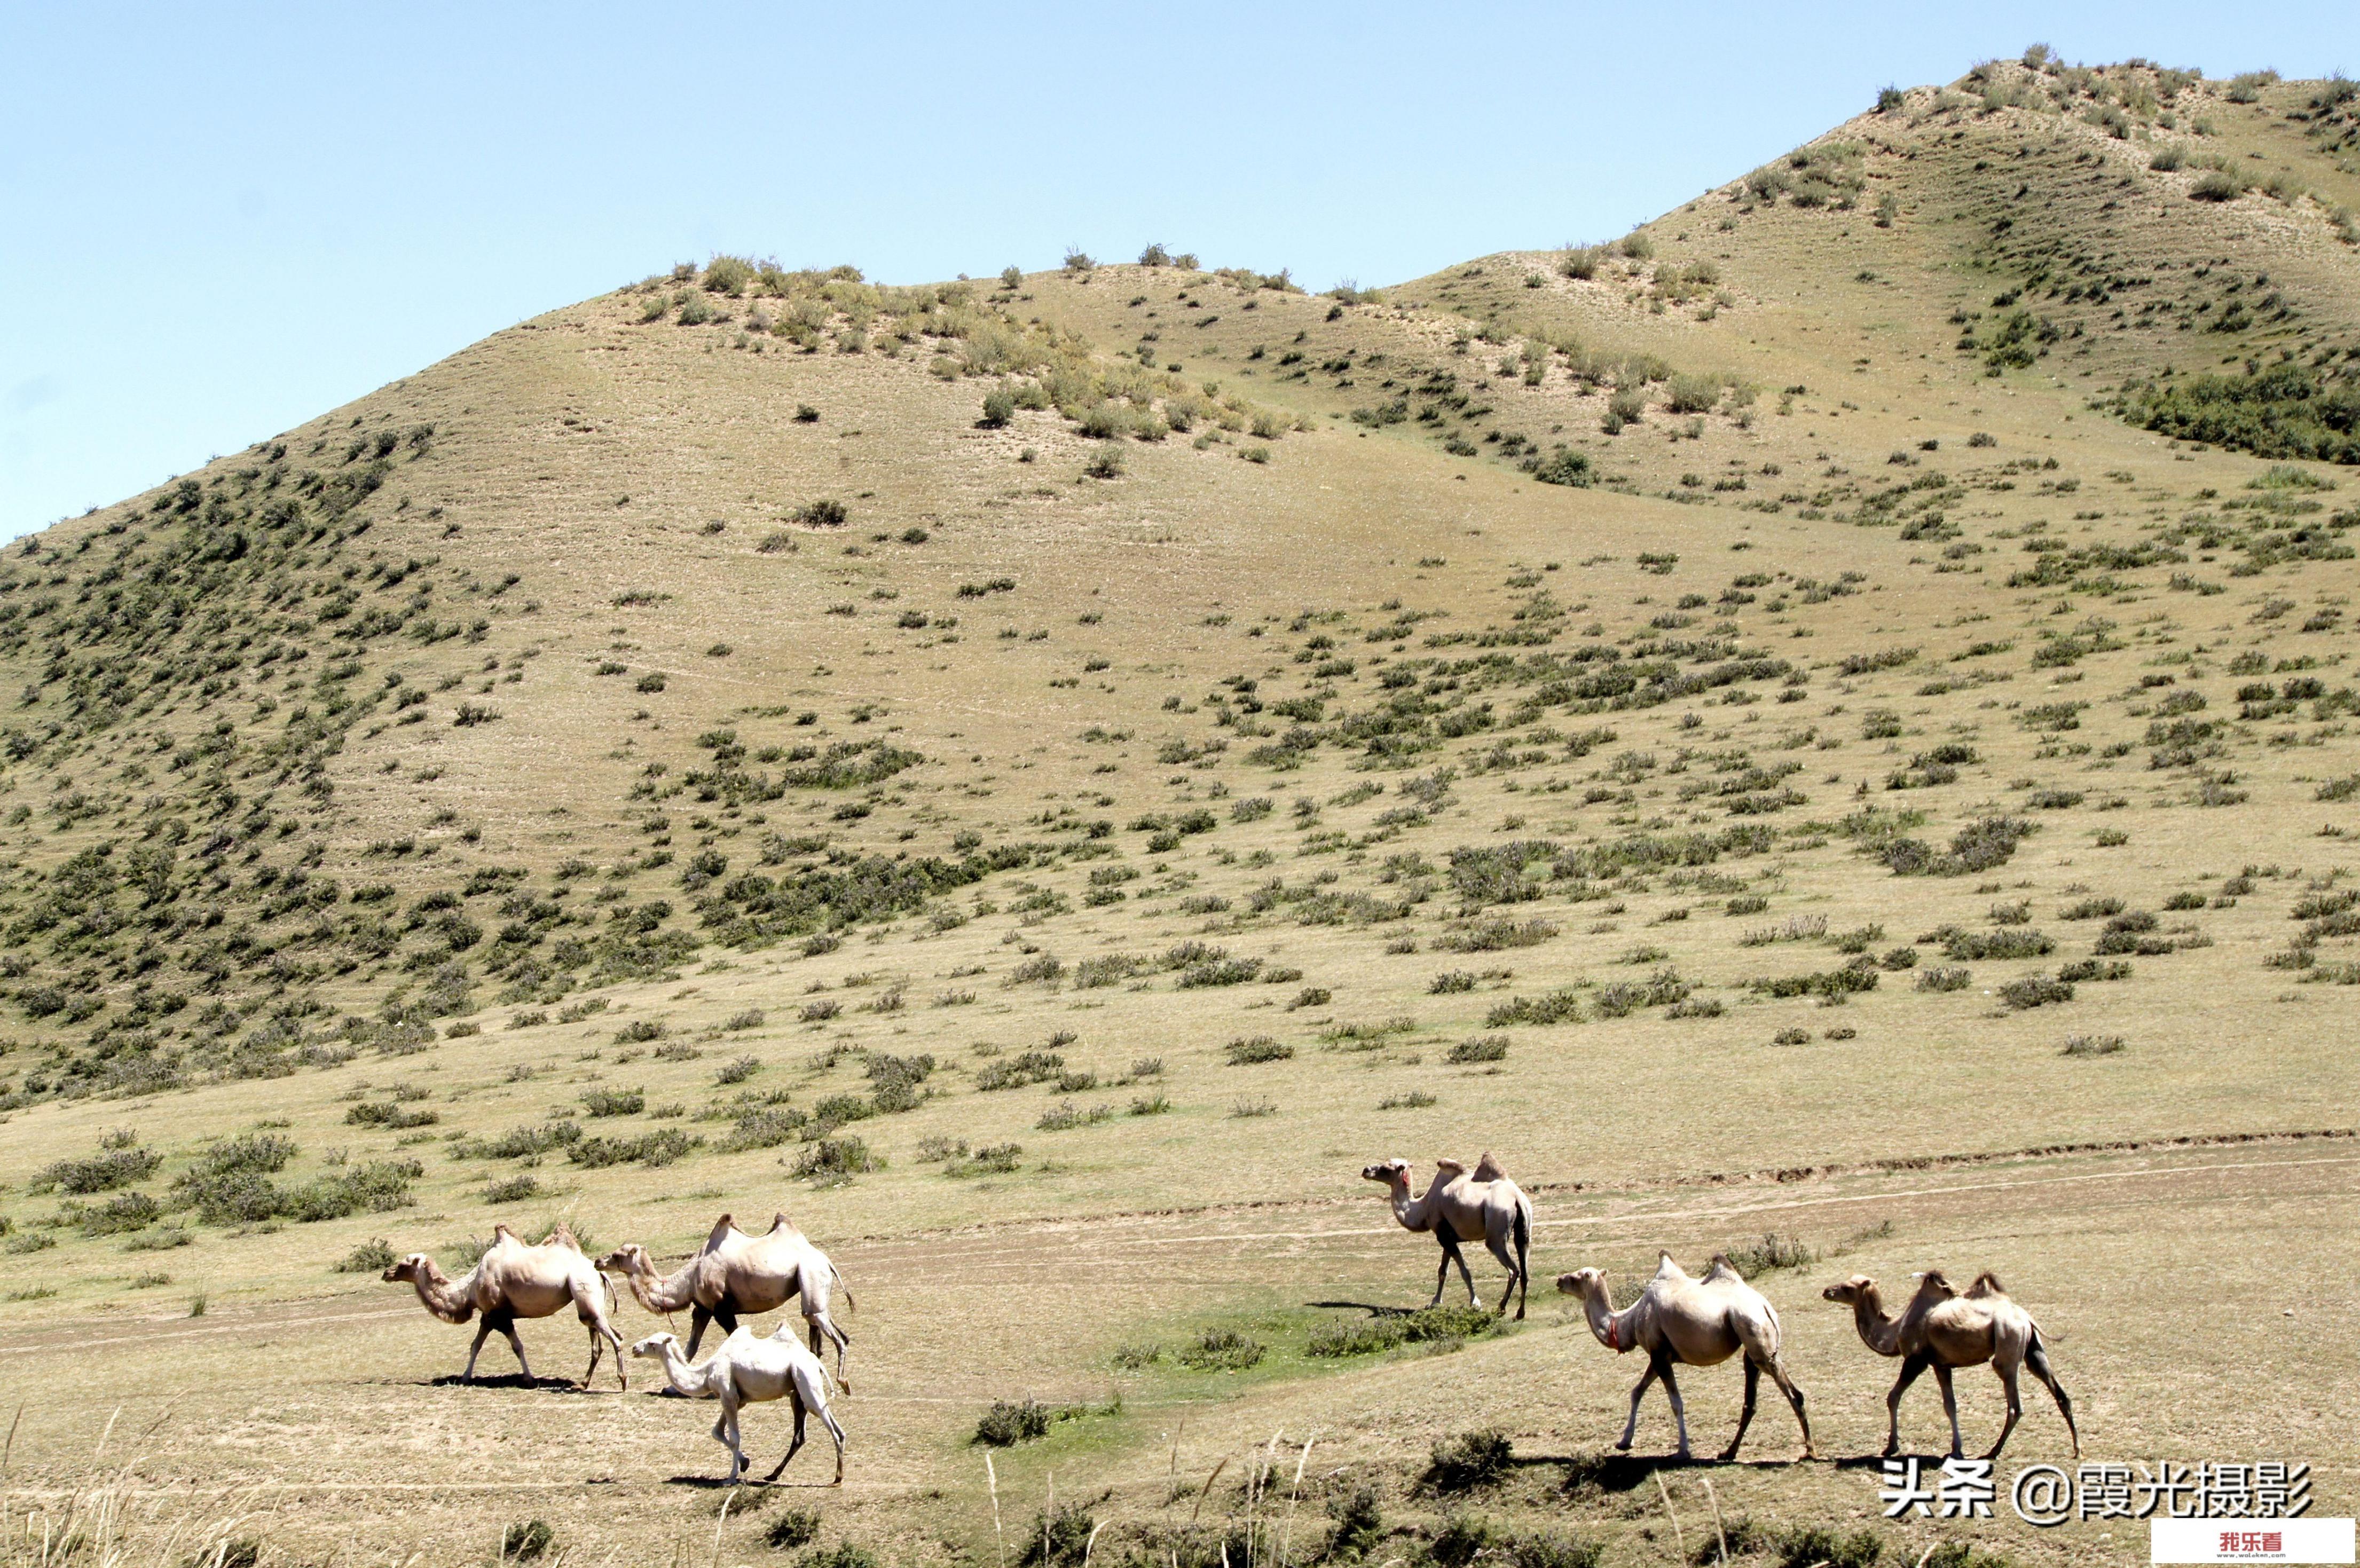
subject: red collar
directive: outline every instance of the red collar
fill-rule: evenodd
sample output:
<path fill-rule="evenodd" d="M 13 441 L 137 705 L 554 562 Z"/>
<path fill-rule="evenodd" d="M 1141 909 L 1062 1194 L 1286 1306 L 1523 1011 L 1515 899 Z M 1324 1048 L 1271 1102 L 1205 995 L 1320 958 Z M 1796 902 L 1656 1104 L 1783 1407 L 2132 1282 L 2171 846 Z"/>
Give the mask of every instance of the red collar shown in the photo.
<path fill-rule="evenodd" d="M 1610 1312 L 1607 1327 L 1606 1341 L 1609 1348 L 1618 1354 L 1623 1349 L 1619 1339 L 1619 1323 L 1613 1314 Z"/>

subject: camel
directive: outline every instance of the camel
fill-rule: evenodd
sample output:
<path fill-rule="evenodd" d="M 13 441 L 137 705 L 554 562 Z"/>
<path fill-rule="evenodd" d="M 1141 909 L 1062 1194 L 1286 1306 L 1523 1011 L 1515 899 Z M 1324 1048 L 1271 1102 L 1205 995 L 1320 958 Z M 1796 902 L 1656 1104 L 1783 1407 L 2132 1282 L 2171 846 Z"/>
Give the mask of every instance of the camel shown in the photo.
<path fill-rule="evenodd" d="M 1430 1307 L 1439 1305 L 1451 1266 L 1456 1263 L 1474 1306 L 1479 1300 L 1459 1244 L 1480 1239 L 1511 1275 L 1495 1313 L 1504 1316 L 1510 1294 L 1517 1295 L 1516 1319 L 1524 1318 L 1529 1279 L 1529 1249 L 1533 1211 L 1530 1199 L 1509 1177 L 1488 1150 L 1480 1157 L 1471 1176 L 1459 1160 L 1437 1160 L 1437 1175 L 1422 1196 L 1411 1197 L 1409 1162 L 1395 1157 L 1363 1169 L 1362 1179 L 1387 1184 L 1395 1219 L 1411 1233 L 1433 1232 L 1444 1252 Z"/>
<path fill-rule="evenodd" d="M 1625 1452 L 1633 1446 L 1641 1399 L 1650 1384 L 1661 1377 L 1679 1430 L 1678 1458 L 1691 1458 L 1683 1405 L 1674 1377 L 1674 1365 L 1712 1367 L 1742 1352 L 1744 1358 L 1744 1396 L 1736 1434 L 1718 1457 L 1723 1464 L 1734 1459 L 1754 1413 L 1761 1372 L 1767 1370 L 1793 1408 L 1802 1432 L 1804 1459 L 1815 1458 L 1803 1396 L 1782 1364 L 1780 1322 L 1772 1305 L 1745 1281 L 1724 1256 L 1716 1255 L 1701 1280 L 1688 1275 L 1666 1252 L 1659 1255 L 1659 1270 L 1637 1301 L 1622 1313 L 1613 1312 L 1602 1274 L 1588 1268 L 1557 1278 L 1558 1290 L 1581 1297 L 1589 1326 L 1598 1340 L 1618 1354 L 1642 1348 L 1649 1355 L 1648 1369 L 1632 1391 L 1629 1421 L 1615 1448 Z"/>
<path fill-rule="evenodd" d="M 386 1282 L 410 1282 L 429 1312 L 445 1323 L 464 1323 L 479 1312 L 483 1315 L 462 1380 L 473 1381 L 479 1351 L 495 1330 L 507 1337 L 528 1380 L 532 1377 L 516 1320 L 548 1317 L 571 1303 L 589 1333 L 591 1358 L 581 1385 L 588 1388 L 606 1343 L 614 1345 L 618 1383 L 628 1388 L 621 1339 L 607 1319 L 613 1295 L 565 1225 L 560 1223 L 548 1243 L 523 1244 L 505 1224 L 495 1225 L 493 1241 L 468 1273 L 453 1282 L 423 1253 L 415 1253 L 389 1267 L 381 1277 Z"/>
<path fill-rule="evenodd" d="M 823 1334 L 836 1345 L 837 1383 L 849 1391 L 843 1367 L 849 1338 L 833 1322 L 829 1310 L 832 1289 L 843 1286 L 849 1306 L 856 1303 L 831 1260 L 781 1213 L 767 1234 L 753 1237 L 737 1228 L 729 1214 L 719 1217 L 701 1250 L 671 1276 L 660 1276 L 644 1247 L 629 1243 L 597 1261 L 601 1271 L 623 1275 L 642 1308 L 661 1316 L 684 1308 L 692 1309 L 692 1331 L 685 1354 L 693 1360 L 708 1322 L 718 1322 L 726 1334 L 738 1327 L 739 1318 L 770 1312 L 799 1297 L 814 1354 L 819 1351 Z"/>
<path fill-rule="evenodd" d="M 727 1484 L 734 1485 L 749 1467 L 742 1447 L 739 1411 L 744 1404 L 790 1399 L 795 1418 L 792 1443 L 777 1466 L 764 1477 L 765 1485 L 775 1481 L 805 1441 L 806 1410 L 815 1411 L 833 1437 L 836 1451 L 836 1486 L 842 1486 L 846 1434 L 828 1406 L 828 1375 L 824 1362 L 796 1340 L 792 1325 L 784 1323 L 770 1338 L 757 1338 L 748 1327 L 734 1328 L 706 1363 L 692 1367 L 672 1334 L 660 1333 L 632 1345 L 633 1356 L 661 1359 L 672 1390 L 690 1398 L 717 1398 L 723 1411 L 711 1432 L 713 1438 L 729 1447 L 733 1458 Z"/>
<path fill-rule="evenodd" d="M 1903 1357 L 1900 1375 L 1887 1396 L 1889 1431 L 1885 1457 L 1899 1451 L 1898 1408 L 1907 1388 L 1929 1367 L 1936 1376 L 1951 1431 L 1950 1458 L 1962 1457 L 1962 1443 L 1951 1377 L 1952 1369 L 1990 1362 L 2006 1391 L 2006 1421 L 1985 1459 L 1996 1459 L 2022 1414 L 2017 1372 L 2027 1367 L 2050 1391 L 2067 1425 L 2076 1460 L 2079 1456 L 2078 1432 L 2070 1399 L 2050 1368 L 2045 1343 L 2036 1322 L 2006 1294 L 1995 1274 L 1982 1271 L 1961 1297 L 1938 1269 L 1921 1274 L 1917 1292 L 1899 1317 L 1886 1315 L 1875 1280 L 1857 1275 L 1824 1290 L 1823 1299 L 1851 1305 L 1860 1337 L 1876 1355 Z"/>

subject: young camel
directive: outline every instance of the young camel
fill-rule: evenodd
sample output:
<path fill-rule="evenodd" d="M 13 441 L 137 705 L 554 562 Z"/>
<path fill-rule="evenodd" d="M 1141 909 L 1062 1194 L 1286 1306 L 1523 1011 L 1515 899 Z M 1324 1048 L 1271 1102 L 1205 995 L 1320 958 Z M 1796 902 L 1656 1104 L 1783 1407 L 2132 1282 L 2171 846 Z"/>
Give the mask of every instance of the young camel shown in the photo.
<path fill-rule="evenodd" d="M 1951 1431 L 1950 1457 L 1962 1457 L 1962 1443 L 1951 1377 L 1952 1369 L 1990 1362 L 2006 1391 L 2006 1421 L 1985 1459 L 1996 1459 L 2022 1414 L 2017 1372 L 2026 1367 L 2049 1389 L 2067 1425 L 2076 1460 L 2079 1456 L 2078 1432 L 2070 1399 L 2052 1372 L 2042 1334 L 2027 1312 L 2006 1295 L 1999 1279 L 1987 1270 L 1980 1274 L 1961 1298 L 1937 1270 L 1921 1275 L 1918 1290 L 1899 1317 L 1886 1315 L 1875 1280 L 1858 1275 L 1825 1289 L 1823 1299 L 1851 1305 L 1860 1337 L 1875 1354 L 1904 1358 L 1899 1377 L 1888 1395 L 1889 1431 L 1885 1457 L 1899 1452 L 1898 1407 L 1907 1389 L 1929 1367 L 1936 1376 Z"/>
<path fill-rule="evenodd" d="M 495 1225 L 493 1241 L 468 1273 L 453 1282 L 423 1253 L 410 1255 L 385 1270 L 383 1280 L 411 1283 L 421 1301 L 438 1320 L 462 1324 L 479 1312 L 483 1315 L 463 1378 L 472 1382 L 482 1346 L 495 1330 L 507 1337 L 528 1380 L 532 1377 L 515 1321 L 552 1316 L 570 1303 L 589 1333 L 591 1358 L 581 1385 L 588 1388 L 606 1344 L 614 1345 L 618 1383 L 628 1388 L 621 1342 L 606 1315 L 612 1294 L 563 1223 L 545 1244 L 528 1246 L 503 1225 Z"/>
<path fill-rule="evenodd" d="M 1480 1239 L 1511 1275 L 1495 1312 L 1504 1315 L 1510 1295 L 1517 1295 L 1516 1319 L 1524 1319 L 1529 1279 L 1529 1249 L 1533 1214 L 1532 1203 L 1487 1150 L 1470 1176 L 1459 1161 L 1437 1160 L 1437 1175 L 1422 1196 L 1411 1197 L 1409 1162 L 1395 1157 L 1363 1169 L 1362 1179 L 1387 1184 L 1395 1219 L 1411 1233 L 1433 1232 L 1443 1252 L 1431 1306 L 1439 1305 L 1452 1264 L 1456 1264 L 1469 1291 L 1470 1305 L 1477 1304 L 1478 1297 L 1459 1244 Z"/>
<path fill-rule="evenodd" d="M 1742 1352 L 1744 1361 L 1744 1396 L 1736 1434 L 1718 1457 L 1723 1464 L 1734 1459 L 1755 1411 L 1759 1378 L 1766 1369 L 1793 1408 L 1803 1434 L 1803 1459 L 1815 1457 L 1802 1392 L 1793 1382 L 1781 1359 L 1781 1330 L 1775 1309 L 1741 1277 L 1725 1257 L 1716 1255 L 1702 1279 L 1690 1277 L 1663 1252 L 1656 1275 L 1633 1306 L 1615 1313 L 1601 1273 L 1588 1268 L 1557 1278 L 1558 1290 L 1581 1297 L 1589 1326 L 1598 1340 L 1618 1354 L 1642 1348 L 1649 1357 L 1648 1369 L 1632 1391 L 1629 1421 L 1615 1448 L 1626 1451 L 1632 1448 L 1642 1395 L 1660 1377 L 1678 1427 L 1680 1459 L 1692 1457 L 1682 1401 L 1674 1376 L 1675 1364 L 1712 1367 Z"/>
<path fill-rule="evenodd" d="M 693 1360 L 708 1322 L 718 1322 L 726 1334 L 736 1330 L 739 1318 L 772 1312 L 799 1297 L 814 1354 L 824 1334 L 836 1346 L 836 1382 L 849 1391 L 843 1367 L 849 1338 L 830 1317 L 831 1290 L 842 1286 L 849 1306 L 856 1303 L 831 1260 L 781 1213 L 767 1234 L 753 1237 L 737 1228 L 729 1214 L 718 1218 L 702 1249 L 670 1277 L 659 1274 L 644 1247 L 629 1243 L 597 1261 L 599 1270 L 623 1276 L 643 1309 L 661 1316 L 685 1308 L 692 1309 L 692 1331 L 685 1354 Z"/>
<path fill-rule="evenodd" d="M 718 1398 L 723 1412 L 712 1430 L 713 1438 L 729 1447 L 733 1458 L 727 1484 L 734 1485 L 749 1467 L 743 1450 L 738 1412 L 744 1404 L 789 1399 L 794 1414 L 793 1439 L 778 1465 L 764 1477 L 765 1485 L 775 1481 L 805 1441 L 806 1410 L 815 1411 L 833 1437 L 837 1455 L 834 1486 L 842 1486 L 846 1436 L 828 1405 L 828 1375 L 823 1362 L 796 1340 L 791 1324 L 782 1324 L 770 1337 L 758 1339 L 743 1325 L 732 1331 L 707 1362 L 694 1367 L 681 1351 L 676 1335 L 664 1332 L 633 1345 L 633 1356 L 661 1359 L 672 1390 L 691 1398 Z"/>

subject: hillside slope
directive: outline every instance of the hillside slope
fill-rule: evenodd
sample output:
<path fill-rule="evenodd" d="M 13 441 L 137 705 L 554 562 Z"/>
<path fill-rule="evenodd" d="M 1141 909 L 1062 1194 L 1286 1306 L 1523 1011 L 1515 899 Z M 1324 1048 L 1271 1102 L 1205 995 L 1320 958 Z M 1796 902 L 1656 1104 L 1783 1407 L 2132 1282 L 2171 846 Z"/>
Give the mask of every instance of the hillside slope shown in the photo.
<path fill-rule="evenodd" d="M 0 1065 L 12 1136 L 0 1165 L 17 1267 L 93 1301 L 113 1293 L 126 1245 L 188 1241 L 268 1292 L 388 1229 L 474 1226 L 485 1194 L 683 1239 L 722 1194 L 809 1177 L 811 1225 L 834 1232 L 1337 1192 L 1368 1155 L 1489 1144 L 1536 1182 L 1648 1181 L 2068 1144 L 2321 1130 L 2352 1070 L 2331 1029 L 2355 979 L 2346 607 L 2354 584 L 2348 474 L 2288 454 L 2349 383 L 2360 265 L 2335 214 L 2353 181 L 2321 83 L 2226 84 L 2011 67 L 1915 93 L 1607 248 L 1489 257 L 1377 295 L 1305 296 L 1280 275 L 1131 264 L 902 290 L 723 261 L 554 311 L 176 484 L 24 540 L 0 577 L 9 1034 Z M 2141 427 L 2186 380 L 2283 359 L 2311 380 L 2270 428 L 2183 440 Z M 2298 171 L 2311 191 L 2199 201 L 2179 146 Z"/>

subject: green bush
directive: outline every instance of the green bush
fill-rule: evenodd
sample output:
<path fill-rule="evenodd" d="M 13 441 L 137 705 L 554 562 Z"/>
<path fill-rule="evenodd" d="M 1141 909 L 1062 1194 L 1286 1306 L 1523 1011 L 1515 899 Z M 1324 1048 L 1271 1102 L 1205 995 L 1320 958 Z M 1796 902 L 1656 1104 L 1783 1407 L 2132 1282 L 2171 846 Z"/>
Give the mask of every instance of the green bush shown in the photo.
<path fill-rule="evenodd" d="M 1183 1365 L 1200 1370 L 1241 1371 L 1261 1362 L 1267 1348 L 1260 1342 L 1235 1329 L 1218 1327 L 1207 1329 L 1175 1353 L 1175 1359 Z"/>
<path fill-rule="evenodd" d="M 1513 1449 L 1509 1437 L 1496 1429 L 1485 1429 L 1435 1442 L 1430 1452 L 1430 1462 L 1421 1483 L 1434 1492 L 1444 1494 L 1463 1493 L 1493 1485 L 1506 1477 L 1513 1465 Z"/>
<path fill-rule="evenodd" d="M 971 1443 L 992 1447 L 1008 1447 L 1044 1437 L 1060 1416 L 1055 1410 L 1028 1398 L 1017 1402 L 996 1400 L 978 1420 Z"/>
<path fill-rule="evenodd" d="M 547 1554 L 555 1539 L 553 1529 L 538 1518 L 506 1526 L 501 1533 L 500 1551 L 505 1560 L 528 1563 Z"/>
<path fill-rule="evenodd" d="M 1507 1057 L 1510 1041 L 1502 1033 L 1465 1039 L 1451 1047 L 1445 1059 L 1451 1064 L 1470 1064 L 1500 1062 Z"/>
<path fill-rule="evenodd" d="M 883 1158 L 871 1153 L 858 1136 L 847 1136 L 819 1139 L 801 1155 L 794 1165 L 794 1174 L 800 1178 L 836 1179 L 882 1169 L 886 1163 Z"/>
<path fill-rule="evenodd" d="M 767 1544 L 777 1550 L 792 1550 L 807 1545 L 817 1538 L 822 1521 L 817 1510 L 790 1508 L 772 1521 L 764 1534 Z"/>
<path fill-rule="evenodd" d="M 995 388 L 985 395 L 978 424 L 981 428 L 994 429 L 1004 428 L 1011 422 L 1016 408 L 1016 401 L 1012 393 L 1004 387 Z"/>

